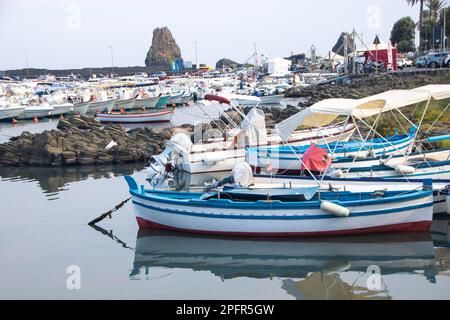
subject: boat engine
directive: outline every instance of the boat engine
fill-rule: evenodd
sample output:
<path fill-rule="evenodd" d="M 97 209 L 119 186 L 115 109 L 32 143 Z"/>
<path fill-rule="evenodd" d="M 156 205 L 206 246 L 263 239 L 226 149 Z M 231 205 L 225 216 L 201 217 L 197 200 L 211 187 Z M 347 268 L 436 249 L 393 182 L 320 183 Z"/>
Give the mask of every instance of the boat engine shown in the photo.
<path fill-rule="evenodd" d="M 191 149 L 193 144 L 190 138 L 184 133 L 176 133 L 169 141 L 164 151 L 160 154 L 152 157 L 150 161 L 150 164 L 147 170 L 149 177 L 148 179 L 151 180 L 156 176 L 165 176 L 173 172 L 177 168 L 181 166 L 182 167 L 183 158 L 182 153 L 187 152 Z"/>

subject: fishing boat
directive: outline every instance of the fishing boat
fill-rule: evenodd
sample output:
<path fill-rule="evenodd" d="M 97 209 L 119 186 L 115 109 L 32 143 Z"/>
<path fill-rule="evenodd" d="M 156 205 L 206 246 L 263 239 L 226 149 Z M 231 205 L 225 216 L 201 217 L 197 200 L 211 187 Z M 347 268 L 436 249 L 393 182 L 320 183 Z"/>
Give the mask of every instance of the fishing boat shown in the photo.
<path fill-rule="evenodd" d="M 72 112 L 73 110 L 73 104 L 71 103 L 64 103 L 60 104 L 51 104 L 51 108 L 52 108 L 51 114 L 52 116 L 56 116 L 65 115 Z"/>
<path fill-rule="evenodd" d="M 259 97 L 247 95 L 233 94 L 225 94 L 223 96 L 232 102 L 238 105 L 243 106 L 257 106 L 261 104 L 262 99 Z"/>
<path fill-rule="evenodd" d="M 11 119 L 17 118 L 19 116 L 24 112 L 25 108 L 26 107 L 18 106 L 0 106 L 0 120 Z"/>
<path fill-rule="evenodd" d="M 413 141 L 414 132 L 408 135 L 399 135 L 383 138 L 377 138 L 364 141 L 354 141 L 330 143 L 326 145 L 317 145 L 317 147 L 333 151 L 330 156 L 335 163 L 342 159 L 341 165 L 346 162 L 350 165 L 353 163 L 355 158 L 365 159 L 370 157 L 375 158 L 379 156 L 394 155 L 403 155 L 411 145 Z M 281 146 L 274 148 L 270 148 L 260 147 L 247 149 L 247 162 L 259 172 L 270 166 L 273 172 L 283 172 L 286 174 L 300 174 L 302 170 L 301 160 L 298 159 L 306 153 L 310 147 L 310 144 L 305 146 Z"/>
<path fill-rule="evenodd" d="M 360 130 L 357 130 L 361 139 L 359 144 L 341 154 L 335 154 L 339 150 L 340 144 L 321 146 L 327 149 L 329 155 L 333 161 L 329 166 L 330 171 L 342 169 L 345 173 L 345 177 L 367 176 L 371 177 L 394 176 L 392 177 L 436 174 L 435 179 L 449 172 L 448 162 L 450 154 L 447 150 L 432 150 L 428 152 L 420 150 L 412 153 L 421 123 L 417 126 L 404 116 L 400 109 L 415 104 L 426 102 L 425 113 L 432 99 L 438 101 L 450 98 L 450 85 L 433 85 L 410 90 L 393 90 L 360 100 L 336 99 L 324 100 L 284 121 L 276 126 L 277 133 L 285 140 L 289 138 L 295 128 L 301 125 L 321 127 L 332 122 L 339 116 L 346 116 L 355 123 L 358 121 L 367 125 L 365 118 L 377 116 L 375 125 L 368 125 L 370 132 L 378 136 L 377 143 L 373 144 L 374 140 L 362 137 Z M 302 158 L 302 150 L 297 150 L 291 146 L 280 146 L 269 150 L 263 148 L 261 152 L 254 148 L 248 150 L 247 161 L 259 172 L 270 172 L 291 174 L 302 174 L 305 168 Z M 408 133 L 409 137 L 386 138 L 376 132 L 375 126 L 382 113 L 396 111 L 402 116 L 413 126 L 414 131 Z M 372 101 L 384 100 L 386 104 L 381 106 L 371 105 Z M 429 158 L 438 155 L 443 160 L 430 163 Z M 429 142 L 439 141 L 439 137 L 434 137 Z M 450 138 L 448 136 L 441 136 L 442 140 Z"/>
<path fill-rule="evenodd" d="M 269 104 L 272 105 L 280 105 L 283 99 L 284 99 L 284 95 L 269 95 L 267 96 L 262 96 L 260 97 L 261 101 L 260 103 L 261 105 L 265 105 Z"/>
<path fill-rule="evenodd" d="M 27 106 L 19 116 L 17 116 L 17 119 L 30 119 L 48 117 L 52 115 L 53 107 L 46 105 L 48 106 Z"/>
<path fill-rule="evenodd" d="M 116 102 L 115 106 L 114 106 L 113 110 L 118 111 L 123 110 L 127 111 L 128 110 L 132 110 L 135 105 L 135 100 L 137 100 L 133 97 L 129 98 L 119 98 Z"/>
<path fill-rule="evenodd" d="M 138 95 L 138 98 L 136 98 L 135 103 L 133 107 L 135 109 L 155 109 L 160 97 L 156 96 L 157 97 L 151 97 L 147 94 L 145 93 Z"/>
<path fill-rule="evenodd" d="M 353 192 L 378 192 L 382 193 L 388 190 L 392 191 L 395 190 L 418 189 L 423 185 L 424 179 L 419 177 L 406 179 L 402 177 L 392 178 L 375 178 L 369 177 L 347 178 L 339 178 L 327 176 L 321 177 L 301 176 L 261 175 L 254 175 L 252 182 L 252 189 L 284 188 L 315 187 L 319 182 L 320 190 L 350 191 Z M 433 211 L 434 215 L 450 214 L 450 175 L 448 179 L 433 179 Z"/>
<path fill-rule="evenodd" d="M 89 107 L 89 102 L 82 102 L 78 103 L 75 103 L 73 106 L 73 113 L 74 113 L 78 115 L 86 115 L 88 111 Z"/>
<path fill-rule="evenodd" d="M 95 119 L 100 122 L 105 123 L 159 123 L 170 122 L 174 112 L 173 108 L 170 110 L 164 110 L 166 111 L 147 113 L 149 112 L 135 113 L 117 113 L 97 114 Z"/>
<path fill-rule="evenodd" d="M 275 133 L 268 133 L 266 129 L 265 116 L 262 110 L 254 108 L 246 116 L 238 109 L 244 120 L 240 126 L 228 131 L 225 140 L 222 135 L 220 139 L 209 139 L 193 144 L 190 138 L 182 134 L 176 134 L 168 143 L 163 153 L 152 158 L 150 169 L 153 173 L 165 173 L 167 163 L 171 162 L 173 167 L 181 167 L 184 171 L 197 174 L 219 172 L 231 172 L 235 165 L 245 161 L 246 153 L 245 147 L 265 146 L 269 147 L 283 145 L 283 140 Z M 353 134 L 356 128 L 354 124 L 350 123 L 344 124 L 339 124 L 318 129 L 297 130 L 290 136 L 289 143 L 295 146 L 309 145 L 311 143 L 331 143 L 338 140 L 345 141 Z M 212 95 L 205 95 L 205 101 L 215 101 L 226 104 L 236 108 L 228 99 Z"/>
<path fill-rule="evenodd" d="M 156 108 L 163 108 L 168 105 L 172 103 L 170 101 L 171 95 L 161 95 L 159 98 L 159 99 L 156 104 Z"/>
<path fill-rule="evenodd" d="M 112 111 L 116 103 L 117 99 L 107 99 L 105 100 L 97 101 L 93 101 L 89 102 L 88 113 L 93 113 L 104 112 L 108 113 Z"/>
<path fill-rule="evenodd" d="M 319 236 L 401 232 L 429 232 L 433 214 L 433 193 L 430 181 L 425 182 L 423 190 L 388 191 L 381 195 L 373 192 L 320 192 L 318 187 L 293 189 L 289 188 L 274 188 L 256 191 L 246 188 L 227 188 L 206 193 L 198 192 L 176 192 L 152 189 L 147 191 L 143 186 L 139 187 L 132 177 L 127 176 L 126 179 L 132 199 L 138 224 L 143 228 L 152 228 L 206 234 L 254 236 Z"/>

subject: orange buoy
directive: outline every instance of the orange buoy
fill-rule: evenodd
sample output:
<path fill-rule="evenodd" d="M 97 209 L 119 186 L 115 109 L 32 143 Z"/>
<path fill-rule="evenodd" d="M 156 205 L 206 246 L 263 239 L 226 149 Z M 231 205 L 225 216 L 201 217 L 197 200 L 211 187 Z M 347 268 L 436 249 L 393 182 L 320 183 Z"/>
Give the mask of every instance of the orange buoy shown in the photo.
<path fill-rule="evenodd" d="M 12 124 L 15 125 L 19 122 L 17 120 L 13 118 L 12 120 Z"/>
<path fill-rule="evenodd" d="M 34 119 L 34 123 L 38 123 L 38 119 L 35 115 Z"/>

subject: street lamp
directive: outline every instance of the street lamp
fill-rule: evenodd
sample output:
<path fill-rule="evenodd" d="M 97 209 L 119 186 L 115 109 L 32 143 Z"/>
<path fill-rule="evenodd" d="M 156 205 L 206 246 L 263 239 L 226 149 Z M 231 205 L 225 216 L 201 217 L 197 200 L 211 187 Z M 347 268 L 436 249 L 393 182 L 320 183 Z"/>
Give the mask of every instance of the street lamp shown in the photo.
<path fill-rule="evenodd" d="M 111 63 L 112 73 L 112 77 L 114 77 L 114 59 L 113 50 L 113 46 L 109 46 L 111 53 Z"/>
<path fill-rule="evenodd" d="M 26 67 L 27 77 L 29 77 L 29 67 L 28 56 L 27 49 L 23 49 L 22 51 L 24 52 L 25 56 Z"/>
<path fill-rule="evenodd" d="M 195 48 L 196 64 L 197 71 L 199 69 L 198 62 L 198 45 L 197 41 L 194 42 Z"/>

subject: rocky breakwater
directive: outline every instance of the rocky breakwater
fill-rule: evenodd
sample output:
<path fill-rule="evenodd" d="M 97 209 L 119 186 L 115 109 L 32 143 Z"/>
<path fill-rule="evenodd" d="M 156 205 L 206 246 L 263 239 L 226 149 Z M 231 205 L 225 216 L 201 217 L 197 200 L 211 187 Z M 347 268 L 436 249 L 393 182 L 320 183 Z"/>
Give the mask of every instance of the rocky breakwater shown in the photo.
<path fill-rule="evenodd" d="M 161 153 L 166 142 L 171 136 L 171 130 L 164 129 L 137 128 L 127 132 L 122 126 L 116 125 L 104 127 L 92 118 L 86 117 L 74 117 L 60 120 L 58 124 L 57 129 L 36 134 L 24 132 L 18 137 L 11 138 L 9 142 L 0 145 L 0 165 L 13 166 L 65 166 L 88 165 L 97 165 L 119 163 L 127 163 L 146 162 L 152 155 Z"/>

